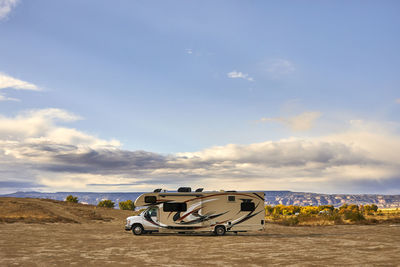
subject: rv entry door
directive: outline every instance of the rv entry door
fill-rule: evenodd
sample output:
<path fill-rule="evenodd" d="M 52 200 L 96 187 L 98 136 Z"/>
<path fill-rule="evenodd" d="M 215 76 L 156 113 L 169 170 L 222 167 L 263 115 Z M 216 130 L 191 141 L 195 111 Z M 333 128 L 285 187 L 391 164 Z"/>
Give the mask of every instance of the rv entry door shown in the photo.
<path fill-rule="evenodd" d="M 159 217 L 158 207 L 154 206 L 155 207 L 149 207 L 145 213 L 145 220 L 144 225 L 145 223 L 145 229 L 152 230 L 158 230 L 159 221 Z"/>

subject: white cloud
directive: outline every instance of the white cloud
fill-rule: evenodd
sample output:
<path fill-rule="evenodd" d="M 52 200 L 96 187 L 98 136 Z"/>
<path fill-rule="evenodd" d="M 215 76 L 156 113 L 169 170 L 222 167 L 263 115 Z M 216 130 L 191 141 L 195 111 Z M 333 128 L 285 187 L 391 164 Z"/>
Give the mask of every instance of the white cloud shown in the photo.
<path fill-rule="evenodd" d="M 232 79 L 239 78 L 244 79 L 250 81 L 254 81 L 254 79 L 247 74 L 241 72 L 237 72 L 235 69 L 234 71 L 227 73 L 227 76 L 230 78 L 234 78 Z"/>
<path fill-rule="evenodd" d="M 193 54 L 193 50 L 189 48 L 187 49 L 185 49 L 186 54 Z"/>
<path fill-rule="evenodd" d="M 74 121 L 80 120 L 83 119 L 79 116 L 67 111 L 61 109 L 53 108 L 50 108 L 46 109 L 42 109 L 30 110 L 22 113 L 22 116 L 25 117 L 40 118 L 49 120 L 53 121 L 56 120 L 69 122 Z"/>
<path fill-rule="evenodd" d="M 277 78 L 288 75 L 289 74 L 295 71 L 295 67 L 293 63 L 290 61 L 286 59 L 276 59 L 269 62 L 266 69 L 269 75 L 273 78 Z"/>
<path fill-rule="evenodd" d="M 3 101 L 14 101 L 18 102 L 21 100 L 14 98 L 7 97 L 5 96 L 0 94 L 0 102 Z"/>
<path fill-rule="evenodd" d="M 19 144 L 25 144 L 27 147 L 31 145 L 36 146 L 40 144 L 51 144 L 59 146 L 80 146 L 90 148 L 109 147 L 120 146 L 119 142 L 102 140 L 72 128 L 68 128 L 57 125 L 58 122 L 73 122 L 82 118 L 64 110 L 53 108 L 48 109 L 34 110 L 23 112 L 12 118 L 0 116 L 0 139 L 9 144 L 17 142 Z M 13 153 L 11 149 L 7 153 Z M 20 152 L 16 151 L 17 155 Z"/>
<path fill-rule="evenodd" d="M 0 90 L 4 89 L 23 90 L 40 91 L 41 89 L 37 86 L 34 84 L 14 78 L 4 73 L 0 73 Z M 0 94 L 0 101 L 15 101 L 19 102 L 20 100 L 16 98 L 8 97 L 3 94 Z"/>
<path fill-rule="evenodd" d="M 18 4 L 19 0 L 0 0 L 0 20 L 7 18 L 8 15 L 12 10 Z"/>
<path fill-rule="evenodd" d="M 27 90 L 40 91 L 41 89 L 37 86 L 31 83 L 14 78 L 4 73 L 1 73 L 0 71 L 0 90 L 2 89 L 9 88 L 17 90 Z"/>
<path fill-rule="evenodd" d="M 263 118 L 259 121 L 266 122 L 273 121 L 277 122 L 282 123 L 288 126 L 291 130 L 296 131 L 306 131 L 312 128 L 316 120 L 321 116 L 321 112 L 312 111 L 314 112 L 305 112 L 300 114 L 296 116 L 285 118 L 286 117 L 267 118 Z"/>

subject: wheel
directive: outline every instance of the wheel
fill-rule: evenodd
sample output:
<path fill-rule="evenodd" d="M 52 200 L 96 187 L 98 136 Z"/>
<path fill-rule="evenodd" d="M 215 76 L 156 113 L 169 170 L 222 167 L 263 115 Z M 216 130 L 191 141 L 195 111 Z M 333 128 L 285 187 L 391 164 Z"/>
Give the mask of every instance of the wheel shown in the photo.
<path fill-rule="evenodd" d="M 219 236 L 223 236 L 224 235 L 226 231 L 224 226 L 220 225 L 219 225 L 215 227 L 214 231 L 215 235 Z"/>
<path fill-rule="evenodd" d="M 139 224 L 135 224 L 132 228 L 132 231 L 134 235 L 140 235 L 144 233 L 144 231 L 143 226 Z"/>

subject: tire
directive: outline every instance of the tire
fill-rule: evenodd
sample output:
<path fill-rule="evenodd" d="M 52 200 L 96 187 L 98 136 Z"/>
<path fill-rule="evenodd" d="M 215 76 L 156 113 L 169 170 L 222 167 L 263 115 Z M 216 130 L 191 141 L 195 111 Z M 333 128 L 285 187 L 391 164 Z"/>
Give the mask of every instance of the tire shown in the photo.
<path fill-rule="evenodd" d="M 132 231 L 134 235 L 142 235 L 144 232 L 143 226 L 139 224 L 136 224 L 132 226 Z"/>
<path fill-rule="evenodd" d="M 221 225 L 217 225 L 219 226 L 216 226 L 214 230 L 214 234 L 218 236 L 221 236 L 225 235 L 226 231 L 225 227 Z"/>

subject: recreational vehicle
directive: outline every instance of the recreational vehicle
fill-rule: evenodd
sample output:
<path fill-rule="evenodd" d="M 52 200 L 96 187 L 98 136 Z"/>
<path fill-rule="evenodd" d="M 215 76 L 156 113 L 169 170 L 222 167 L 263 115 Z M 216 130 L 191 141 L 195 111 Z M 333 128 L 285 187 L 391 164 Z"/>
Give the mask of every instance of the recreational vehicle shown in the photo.
<path fill-rule="evenodd" d="M 138 235 L 155 232 L 166 233 L 207 232 L 212 232 L 216 235 L 223 235 L 229 231 L 236 233 L 238 232 L 253 231 L 264 229 L 264 192 L 247 192 L 225 191 L 203 192 L 202 188 L 198 189 L 192 192 L 190 187 L 180 187 L 177 192 L 168 192 L 164 190 L 158 189 L 151 193 L 145 193 L 139 196 L 135 202 L 135 207 L 142 206 L 148 207 L 139 215 L 128 217 L 125 226 L 125 230 L 132 230 L 133 234 Z"/>

